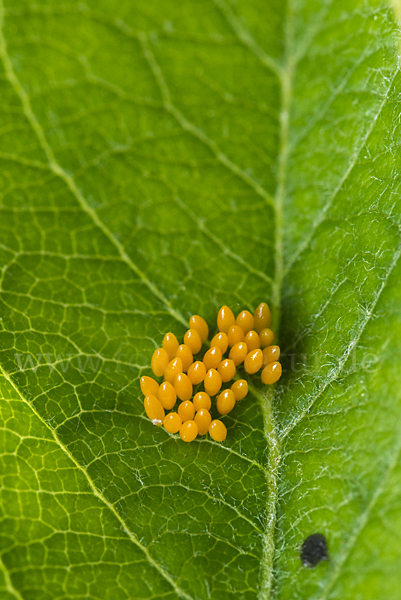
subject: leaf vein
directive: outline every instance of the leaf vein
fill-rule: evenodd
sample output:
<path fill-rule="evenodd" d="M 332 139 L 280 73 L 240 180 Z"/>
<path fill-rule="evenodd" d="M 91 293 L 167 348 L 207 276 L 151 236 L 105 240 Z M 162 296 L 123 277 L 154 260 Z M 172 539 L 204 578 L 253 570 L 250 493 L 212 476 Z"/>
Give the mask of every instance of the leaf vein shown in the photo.
<path fill-rule="evenodd" d="M 19 591 L 14 587 L 12 582 L 8 571 L 5 565 L 2 557 L 0 555 L 0 569 L 4 576 L 4 578 L 6 586 L 8 592 L 12 595 L 18 600 L 23 600 L 23 598 Z"/>
<path fill-rule="evenodd" d="M 241 44 L 250 50 L 253 55 L 257 57 L 260 62 L 266 67 L 267 67 L 280 78 L 282 75 L 282 69 L 278 62 L 274 58 L 269 55 L 259 46 L 249 30 L 244 27 L 228 5 L 224 0 L 213 0 L 213 2 L 223 15 L 233 30 Z"/>
<path fill-rule="evenodd" d="M 207 136 L 201 129 L 189 122 L 183 114 L 172 104 L 170 92 L 161 70 L 151 50 L 147 35 L 141 31 L 136 38 L 141 45 L 143 53 L 146 59 L 158 85 L 162 96 L 165 109 L 175 118 L 182 128 L 200 141 L 210 149 L 220 163 L 242 180 L 250 187 L 261 197 L 263 198 L 268 206 L 272 207 L 274 203 L 270 194 L 259 184 L 242 169 L 234 163 L 221 151 L 216 142 Z"/>

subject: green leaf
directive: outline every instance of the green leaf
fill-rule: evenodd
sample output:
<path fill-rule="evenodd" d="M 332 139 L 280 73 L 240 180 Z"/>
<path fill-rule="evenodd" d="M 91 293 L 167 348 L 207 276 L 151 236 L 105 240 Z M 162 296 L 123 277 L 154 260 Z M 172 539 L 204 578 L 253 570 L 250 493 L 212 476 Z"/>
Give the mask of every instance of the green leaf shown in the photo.
<path fill-rule="evenodd" d="M 1 403 L 0 592 L 1 600 L 281 599 L 338 600 L 398 599 L 401 537 L 401 389 L 398 370 L 401 358 L 400 263 L 400 145 L 398 33 L 390 7 L 381 0 L 281 0 L 127 1 L 70 2 L 13 0 L 1 5 L 0 218 L 1 311 L 0 334 Z M 269 301 L 283 356 L 283 377 L 275 387 L 264 388 L 254 376 L 252 393 L 225 418 L 229 435 L 222 445 L 204 437 L 188 444 L 152 425 L 144 413 L 138 378 L 149 371 L 151 355 L 169 329 L 182 338 L 190 314 L 202 314 L 214 330 L 219 305 L 253 309 L 261 301 Z M 331 557 L 310 570 L 301 565 L 299 552 L 304 539 L 316 531 L 325 535 Z"/>

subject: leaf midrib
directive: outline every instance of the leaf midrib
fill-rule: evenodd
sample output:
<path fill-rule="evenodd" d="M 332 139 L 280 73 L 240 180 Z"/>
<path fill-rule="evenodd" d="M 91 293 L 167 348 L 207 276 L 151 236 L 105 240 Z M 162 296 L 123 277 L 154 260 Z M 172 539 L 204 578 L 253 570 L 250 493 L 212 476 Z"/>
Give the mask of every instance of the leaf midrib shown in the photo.
<path fill-rule="evenodd" d="M 289 150 L 289 136 L 292 83 L 295 64 L 295 58 L 292 54 L 293 34 L 293 24 L 291 14 L 290 0 L 287 0 L 284 30 L 284 48 L 283 65 L 278 75 L 281 92 L 279 143 L 277 164 L 278 168 L 277 183 L 274 206 L 275 214 L 275 275 L 273 285 L 273 304 L 274 308 L 273 325 L 278 341 L 280 340 L 280 331 L 282 288 L 284 275 L 283 258 L 283 209 L 286 190 Z M 269 491 L 269 496 L 266 508 L 266 527 L 263 543 L 263 553 L 261 563 L 261 582 L 259 594 L 259 600 L 266 600 L 272 596 L 273 590 L 273 568 L 275 557 L 275 539 L 278 503 L 278 481 L 281 458 L 281 446 L 277 434 L 277 424 L 273 408 L 274 389 L 265 393 L 265 399 L 260 402 L 264 421 L 264 428 L 269 454 L 268 460 L 269 472 L 266 483 Z"/>

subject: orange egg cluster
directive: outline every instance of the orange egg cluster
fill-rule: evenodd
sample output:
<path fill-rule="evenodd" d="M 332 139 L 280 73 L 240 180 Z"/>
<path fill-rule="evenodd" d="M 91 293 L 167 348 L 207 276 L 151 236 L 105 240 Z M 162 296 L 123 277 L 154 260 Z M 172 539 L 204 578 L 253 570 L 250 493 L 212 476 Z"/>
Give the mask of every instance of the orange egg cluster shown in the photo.
<path fill-rule="evenodd" d="M 164 381 L 160 384 L 153 378 L 146 376 L 141 377 L 140 384 L 142 392 L 145 396 L 144 405 L 147 416 L 156 425 L 163 426 L 170 433 L 179 433 L 182 440 L 188 442 L 192 441 L 199 435 L 209 434 L 213 440 L 221 442 L 227 437 L 227 428 L 220 419 L 213 420 L 210 412 L 212 405 L 211 397 L 216 395 L 216 407 L 219 415 L 226 415 L 233 409 L 236 403 L 244 398 L 248 392 L 248 382 L 244 379 L 238 379 L 228 387 L 222 390 L 222 385 L 232 381 L 237 372 L 237 368 L 242 364 L 245 372 L 252 375 L 263 369 L 261 373 L 261 381 L 266 384 L 274 384 L 280 377 L 282 372 L 281 365 L 278 361 L 280 354 L 280 346 L 272 345 L 275 333 L 270 329 L 271 319 L 270 309 L 266 303 L 261 303 L 253 314 L 246 310 L 241 311 L 236 318 L 229 307 L 223 305 L 218 314 L 217 321 L 218 331 L 211 340 L 210 346 L 201 357 L 194 360 L 194 356 L 199 354 L 209 335 L 208 325 L 202 317 L 195 315 L 189 319 L 189 328 L 184 337 L 184 343 L 180 345 L 175 335 L 169 331 L 164 337 L 161 348 L 156 349 L 152 356 L 151 367 L 156 377 L 164 377 Z M 166 415 L 165 411 L 175 407 L 178 398 L 180 402 L 177 411 L 170 412 Z M 203 385 L 203 389 L 193 387 Z M 228 357 L 223 356 L 228 350 Z"/>

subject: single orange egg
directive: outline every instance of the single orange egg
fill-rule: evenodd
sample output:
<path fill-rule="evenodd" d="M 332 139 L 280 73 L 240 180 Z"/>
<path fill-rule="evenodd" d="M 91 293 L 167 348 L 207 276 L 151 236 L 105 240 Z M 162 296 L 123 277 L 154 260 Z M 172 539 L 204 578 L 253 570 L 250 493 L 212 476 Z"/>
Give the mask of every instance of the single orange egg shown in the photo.
<path fill-rule="evenodd" d="M 217 408 L 218 412 L 222 415 L 226 415 L 234 408 L 236 400 L 233 392 L 231 389 L 227 389 L 220 393 L 217 399 Z"/>
<path fill-rule="evenodd" d="M 261 349 L 257 349 L 252 351 L 248 353 L 244 361 L 244 367 L 246 372 L 250 374 L 254 374 L 262 367 L 263 363 L 263 354 Z"/>
<path fill-rule="evenodd" d="M 164 337 L 162 343 L 163 349 L 167 352 L 170 362 L 176 355 L 176 351 L 179 345 L 179 343 L 176 337 L 173 332 L 167 332 Z"/>
<path fill-rule="evenodd" d="M 165 412 L 162 405 L 155 395 L 151 395 L 146 397 L 144 401 L 144 405 L 145 411 L 148 417 L 154 424 L 159 426 L 162 425 L 165 417 Z"/>
<path fill-rule="evenodd" d="M 160 385 L 159 392 L 159 399 L 162 405 L 165 409 L 169 410 L 175 406 L 177 396 L 176 392 L 172 384 L 166 381 Z"/>
<path fill-rule="evenodd" d="M 192 365 L 193 361 L 193 356 L 191 351 L 187 345 L 183 344 L 179 345 L 176 351 L 176 358 L 180 358 L 182 362 L 182 368 L 183 372 L 187 372 L 190 366 Z"/>
<path fill-rule="evenodd" d="M 193 403 L 190 401 L 184 401 L 179 405 L 178 409 L 178 413 L 181 418 L 183 422 L 185 422 L 194 418 L 195 413 L 195 409 Z"/>
<path fill-rule="evenodd" d="M 244 341 L 244 333 L 243 329 L 239 326 L 237 325 L 233 325 L 228 329 L 227 333 L 228 343 L 230 347 L 234 346 L 236 344 Z"/>
<path fill-rule="evenodd" d="M 247 395 L 248 391 L 248 384 L 246 380 L 242 379 L 238 380 L 231 385 L 231 390 L 233 391 L 236 401 L 240 401 L 241 400 Z"/>
<path fill-rule="evenodd" d="M 167 381 L 173 385 L 176 376 L 183 371 L 183 367 L 182 362 L 180 358 L 175 358 L 169 362 L 165 370 L 164 377 L 165 381 Z"/>
<path fill-rule="evenodd" d="M 257 349 L 261 347 L 259 334 L 255 331 L 254 330 L 250 330 L 246 335 L 244 340 L 247 345 L 248 351 L 251 351 Z"/>
<path fill-rule="evenodd" d="M 227 306 L 222 306 L 219 311 L 217 319 L 217 323 L 219 331 L 226 333 L 231 326 L 235 324 L 235 318 L 233 313 L 231 309 Z"/>
<path fill-rule="evenodd" d="M 209 434 L 214 441 L 220 442 L 225 440 L 227 436 L 227 430 L 223 422 L 217 419 L 212 421 L 209 427 Z"/>
<path fill-rule="evenodd" d="M 164 427 L 168 432 L 173 434 L 178 432 L 180 429 L 182 424 L 182 420 L 180 416 L 175 412 L 172 412 L 167 415 L 166 416 L 163 423 Z"/>
<path fill-rule="evenodd" d="M 140 385 L 142 393 L 146 396 L 154 395 L 154 396 L 158 397 L 159 393 L 159 385 L 156 380 L 150 377 L 146 376 L 142 376 L 140 380 Z"/>
<path fill-rule="evenodd" d="M 262 382 L 265 384 L 272 384 L 276 382 L 280 379 L 282 372 L 282 365 L 278 362 L 272 362 L 267 365 L 263 370 L 261 376 Z"/>
<path fill-rule="evenodd" d="M 221 377 L 217 370 L 213 369 L 207 371 L 204 381 L 204 386 L 206 393 L 212 396 L 217 394 L 221 387 L 222 383 Z"/>
<path fill-rule="evenodd" d="M 263 349 L 263 367 L 267 366 L 267 364 L 278 361 L 278 360 L 280 356 L 280 350 L 279 346 L 275 345 L 271 345 Z"/>
<path fill-rule="evenodd" d="M 203 392 L 199 392 L 194 396 L 193 401 L 193 402 L 195 409 L 196 412 L 200 411 L 201 409 L 205 409 L 209 411 L 211 407 L 211 401 L 210 397 L 207 393 Z"/>
<path fill-rule="evenodd" d="M 212 419 L 210 414 L 208 410 L 204 409 L 202 409 L 195 415 L 194 420 L 198 427 L 198 434 L 200 435 L 204 435 L 208 432 Z"/>
<path fill-rule="evenodd" d="M 225 359 L 219 364 L 218 369 L 217 369 L 220 375 L 223 382 L 227 382 L 231 380 L 235 375 L 236 371 L 236 367 L 234 361 L 231 359 Z"/>
<path fill-rule="evenodd" d="M 202 345 L 202 341 L 200 336 L 198 332 L 194 329 L 189 329 L 184 336 L 184 344 L 191 350 L 192 354 L 197 354 L 201 349 Z"/>
<path fill-rule="evenodd" d="M 204 380 L 206 373 L 206 367 L 202 361 L 196 361 L 189 367 L 188 372 L 188 376 L 194 386 L 200 383 Z"/>
<path fill-rule="evenodd" d="M 235 366 L 237 366 L 241 364 L 245 359 L 248 353 L 248 349 L 246 343 L 242 342 L 239 343 L 234 345 L 231 349 L 229 354 L 229 358 L 234 362 Z"/>
<path fill-rule="evenodd" d="M 249 311 L 245 310 L 241 312 L 237 316 L 236 320 L 236 324 L 242 328 L 245 334 L 246 334 L 251 330 L 254 328 L 254 317 Z"/>
<path fill-rule="evenodd" d="M 190 329 L 192 329 L 196 330 L 199 334 L 201 338 L 202 342 L 204 342 L 208 339 L 209 330 L 208 326 L 206 322 L 201 316 L 197 315 L 193 315 L 189 320 L 189 325 Z"/>
<path fill-rule="evenodd" d="M 261 344 L 260 345 L 261 348 L 265 348 L 267 346 L 271 345 L 273 342 L 275 337 L 274 333 L 271 329 L 267 328 L 263 328 L 265 329 L 262 329 L 259 335 Z"/>
<path fill-rule="evenodd" d="M 191 381 L 189 377 L 184 373 L 180 373 L 175 377 L 174 384 L 174 388 L 176 392 L 179 399 L 183 401 L 190 400 L 192 396 L 193 390 L 193 386 Z"/>
<path fill-rule="evenodd" d="M 151 367 L 154 374 L 158 377 L 162 376 L 166 369 L 169 362 L 169 358 L 167 352 L 163 348 L 159 348 L 154 351 L 151 361 Z"/>
<path fill-rule="evenodd" d="M 212 369 L 216 369 L 220 363 L 222 358 L 222 354 L 220 348 L 216 346 L 217 347 L 211 347 L 205 354 L 203 358 L 203 362 L 207 370 Z"/>
<path fill-rule="evenodd" d="M 219 347 L 223 356 L 224 352 L 225 353 L 228 347 L 228 341 L 227 334 L 223 332 L 219 332 L 213 337 L 211 342 L 210 347 Z"/>
<path fill-rule="evenodd" d="M 265 328 L 270 327 L 271 321 L 271 314 L 269 306 L 263 301 L 256 309 L 254 315 L 254 329 L 259 333 Z"/>
<path fill-rule="evenodd" d="M 186 442 L 190 442 L 192 441 L 197 437 L 198 433 L 198 427 L 194 420 L 189 420 L 182 424 L 182 425 L 179 432 L 181 439 Z"/>

